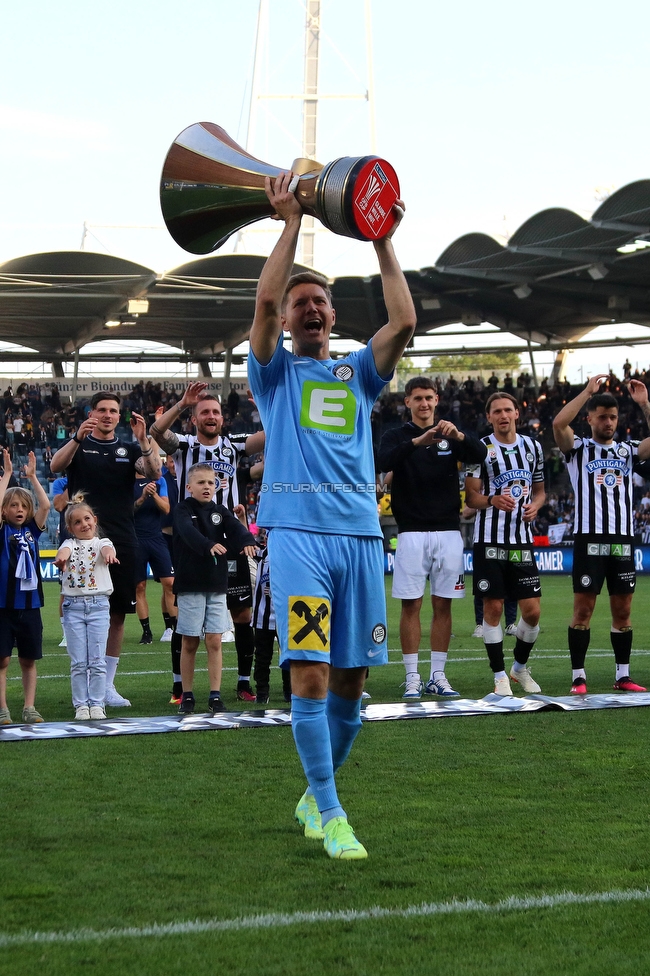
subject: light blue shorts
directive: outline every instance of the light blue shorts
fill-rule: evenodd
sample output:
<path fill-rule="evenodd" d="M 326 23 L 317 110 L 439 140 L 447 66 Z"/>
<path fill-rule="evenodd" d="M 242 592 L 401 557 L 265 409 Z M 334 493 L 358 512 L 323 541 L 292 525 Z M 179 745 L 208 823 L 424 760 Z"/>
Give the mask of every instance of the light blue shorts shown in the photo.
<path fill-rule="evenodd" d="M 383 542 L 379 538 L 329 535 L 274 527 L 268 535 L 271 592 L 276 615 L 281 660 L 307 660 L 324 662 L 339 668 L 365 667 L 388 663 L 384 577 Z"/>
<path fill-rule="evenodd" d="M 177 631 L 182 635 L 202 638 L 204 633 L 217 634 L 223 634 L 228 628 L 228 615 L 226 605 L 226 595 L 206 592 L 177 593 L 178 616 Z"/>

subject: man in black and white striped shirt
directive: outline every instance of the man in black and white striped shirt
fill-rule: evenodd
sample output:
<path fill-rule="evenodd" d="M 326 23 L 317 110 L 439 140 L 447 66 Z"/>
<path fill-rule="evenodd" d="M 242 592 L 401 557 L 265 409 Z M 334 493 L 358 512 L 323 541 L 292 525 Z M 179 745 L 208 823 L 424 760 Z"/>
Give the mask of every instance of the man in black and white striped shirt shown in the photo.
<path fill-rule="evenodd" d="M 568 640 L 572 666 L 572 694 L 585 694 L 587 689 L 584 665 L 590 637 L 590 622 L 603 582 L 607 580 L 612 620 L 610 637 L 616 662 L 615 689 L 636 692 L 647 690 L 630 679 L 629 668 L 632 643 L 631 606 L 636 580 L 634 560 L 633 497 L 633 471 L 638 464 L 650 456 L 650 437 L 640 441 L 614 441 L 618 424 L 618 402 L 612 394 L 599 392 L 601 382 L 609 378 L 607 374 L 598 374 L 590 379 L 582 392 L 562 408 L 553 422 L 555 440 L 564 455 L 575 498 L 573 578 L 574 601 L 573 618 L 568 630 Z M 628 388 L 632 398 L 640 407 L 648 421 L 650 414 L 647 389 L 644 383 L 631 379 Z M 591 438 L 576 436 L 570 425 L 586 405 Z"/>
<path fill-rule="evenodd" d="M 179 492 L 179 502 L 187 497 L 186 489 L 187 473 L 195 463 L 210 464 L 217 476 L 217 485 L 213 501 L 226 507 L 239 517 L 244 511 L 240 505 L 236 475 L 239 456 L 260 453 L 264 444 L 264 432 L 259 432 L 239 440 L 221 436 L 223 417 L 219 400 L 213 395 L 205 394 L 206 382 L 196 381 L 189 384 L 182 398 L 153 423 L 149 433 L 165 451 L 173 456 Z M 250 676 L 253 659 L 253 633 L 250 626 L 252 599 L 250 571 L 246 557 L 242 555 L 228 561 L 234 565 L 229 575 L 227 605 L 233 620 L 238 663 L 237 698 L 250 702 L 256 699 L 250 684 Z M 170 430 L 171 425 L 191 406 L 196 433 L 191 435 L 179 435 Z"/>
<path fill-rule="evenodd" d="M 505 668 L 501 619 L 505 599 L 518 601 L 521 616 L 517 625 L 513 664 L 509 675 L 528 694 L 540 693 L 540 687 L 532 677 L 527 663 L 539 631 L 541 585 L 533 550 L 532 523 L 545 499 L 543 457 L 541 445 L 531 437 L 517 433 L 518 403 L 510 394 L 496 392 L 486 402 L 486 414 L 494 432 L 481 439 L 487 448 L 487 456 L 481 465 L 470 469 L 465 482 L 466 504 L 477 511 L 474 536 L 473 569 L 473 594 L 483 598 L 483 636 L 495 683 L 495 694 L 506 696 L 513 694 Z"/>

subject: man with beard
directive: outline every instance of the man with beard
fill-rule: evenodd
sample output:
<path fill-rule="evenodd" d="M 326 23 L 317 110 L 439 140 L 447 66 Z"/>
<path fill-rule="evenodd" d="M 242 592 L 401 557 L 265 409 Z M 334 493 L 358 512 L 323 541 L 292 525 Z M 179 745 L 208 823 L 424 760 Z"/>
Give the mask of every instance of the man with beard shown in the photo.
<path fill-rule="evenodd" d="M 222 436 L 223 416 L 218 398 L 205 392 L 208 383 L 196 381 L 189 384 L 182 398 L 153 423 L 149 432 L 166 453 L 172 456 L 175 468 L 180 502 L 187 497 L 186 485 L 188 471 L 195 464 L 210 464 L 217 477 L 217 486 L 213 501 L 226 507 L 238 517 L 245 511 L 239 503 L 237 477 L 238 456 L 258 454 L 264 446 L 264 433 L 260 432 L 252 435 Z M 235 559 L 229 559 L 229 574 L 227 604 L 233 620 L 238 664 L 237 698 L 252 703 L 256 699 L 250 681 L 254 650 L 254 635 L 251 626 L 252 589 L 251 574 L 247 557 L 241 554 Z M 170 428 L 190 406 L 196 433 L 189 435 L 175 434 Z M 177 653 L 179 669 L 175 673 L 180 673 L 180 635 L 172 635 L 172 659 Z"/>

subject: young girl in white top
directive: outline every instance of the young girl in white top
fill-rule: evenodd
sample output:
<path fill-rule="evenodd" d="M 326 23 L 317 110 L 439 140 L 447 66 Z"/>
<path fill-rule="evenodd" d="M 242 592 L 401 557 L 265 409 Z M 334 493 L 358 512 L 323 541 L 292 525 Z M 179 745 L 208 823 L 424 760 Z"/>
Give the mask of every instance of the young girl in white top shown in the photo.
<path fill-rule="evenodd" d="M 68 654 L 71 660 L 71 674 L 72 696 L 76 720 L 105 720 L 106 667 L 105 654 L 109 625 L 109 598 L 113 588 L 108 566 L 119 562 L 114 547 L 109 539 L 99 537 L 97 518 L 89 505 L 84 502 L 82 493 L 77 493 L 67 507 L 65 516 L 66 526 L 72 537 L 61 544 L 54 563 L 62 573 L 63 615 Z"/>

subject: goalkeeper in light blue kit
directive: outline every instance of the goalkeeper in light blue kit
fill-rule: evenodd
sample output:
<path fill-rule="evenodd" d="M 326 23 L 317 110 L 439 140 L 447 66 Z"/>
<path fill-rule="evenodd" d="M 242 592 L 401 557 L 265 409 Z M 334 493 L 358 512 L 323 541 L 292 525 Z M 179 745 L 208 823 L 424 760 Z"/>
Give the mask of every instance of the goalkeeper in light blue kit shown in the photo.
<path fill-rule="evenodd" d="M 285 227 L 260 276 L 248 363 L 248 377 L 266 434 L 265 468 L 257 523 L 270 529 L 268 541 L 272 593 L 283 660 L 291 661 L 293 735 L 309 786 L 294 811 L 308 838 L 322 839 L 327 853 L 332 858 L 361 859 L 368 854 L 356 837 L 339 802 L 333 775 L 346 759 L 361 725 L 360 704 L 367 667 L 387 663 L 382 533 L 378 522 L 370 418 L 371 405 L 389 380 L 415 328 L 416 316 L 408 286 L 395 256 L 390 236 L 373 243 L 378 257 L 388 320 L 363 350 L 334 361 L 329 355 L 329 337 L 336 317 L 326 279 L 312 271 L 291 277 L 303 211 L 290 188 L 291 172 L 266 181 L 266 194 Z M 283 329 L 291 332 L 293 354 L 283 349 Z M 397 227 L 403 205 L 396 205 Z"/>

